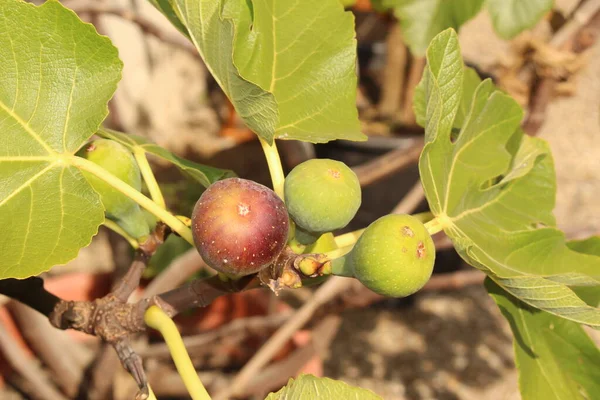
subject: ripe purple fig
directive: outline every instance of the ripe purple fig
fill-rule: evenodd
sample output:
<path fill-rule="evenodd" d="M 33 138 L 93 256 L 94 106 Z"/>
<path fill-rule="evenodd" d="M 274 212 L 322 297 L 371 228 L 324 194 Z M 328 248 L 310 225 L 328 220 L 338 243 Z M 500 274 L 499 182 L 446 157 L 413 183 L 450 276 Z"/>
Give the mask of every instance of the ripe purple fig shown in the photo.
<path fill-rule="evenodd" d="M 192 215 L 192 231 L 195 245 L 205 262 L 214 269 L 220 272 L 235 276 L 241 276 L 254 273 L 274 262 L 286 245 L 288 235 L 289 217 L 283 201 L 270 189 L 255 182 L 238 178 L 230 178 L 213 183 L 201 196 L 194 208 Z"/>

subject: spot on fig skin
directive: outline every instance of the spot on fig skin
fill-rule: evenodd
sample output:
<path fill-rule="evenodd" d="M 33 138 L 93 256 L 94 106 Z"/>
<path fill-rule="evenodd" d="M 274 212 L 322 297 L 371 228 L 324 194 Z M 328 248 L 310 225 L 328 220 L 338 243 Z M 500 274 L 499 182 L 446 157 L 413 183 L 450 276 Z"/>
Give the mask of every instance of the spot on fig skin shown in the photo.
<path fill-rule="evenodd" d="M 331 168 L 327 170 L 328 174 L 332 176 L 333 178 L 338 179 L 340 178 L 341 174 L 339 170 L 331 169 Z"/>
<path fill-rule="evenodd" d="M 426 257 L 426 251 L 424 243 L 421 241 L 419 241 L 417 247 L 417 252 L 416 250 L 417 256 L 417 258 L 421 259 L 422 258 Z"/>
<path fill-rule="evenodd" d="M 408 226 L 403 226 L 401 229 L 402 235 L 405 236 L 410 237 L 414 237 L 414 233 L 412 229 Z"/>
<path fill-rule="evenodd" d="M 404 254 L 405 253 L 409 250 L 407 248 L 403 246 L 401 250 Z"/>

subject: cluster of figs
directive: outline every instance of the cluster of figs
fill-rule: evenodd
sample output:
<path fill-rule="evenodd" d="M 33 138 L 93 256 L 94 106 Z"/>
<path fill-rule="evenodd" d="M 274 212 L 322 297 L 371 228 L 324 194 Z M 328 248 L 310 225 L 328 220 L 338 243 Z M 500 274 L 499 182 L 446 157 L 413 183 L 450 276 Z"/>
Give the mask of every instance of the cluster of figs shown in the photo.
<path fill-rule="evenodd" d="M 204 191 L 193 209 L 191 225 L 194 242 L 201 256 L 210 267 L 224 274 L 235 277 L 256 273 L 272 265 L 291 242 L 298 244 L 297 248 L 314 249 L 320 238 L 331 237 L 331 232 L 345 227 L 355 215 L 361 205 L 361 188 L 355 173 L 343 163 L 327 159 L 313 159 L 297 165 L 286 177 L 284 185 L 285 199 L 281 199 L 274 191 L 253 181 L 237 178 L 230 178 L 215 182 Z M 411 215 L 386 215 L 373 222 L 360 237 L 349 253 L 334 262 L 333 274 L 354 277 L 376 293 L 392 297 L 405 297 L 417 291 L 431 278 L 435 256 L 434 243 L 422 222 Z M 114 221 L 132 237 L 141 238 L 149 234 L 151 224 L 137 203 L 94 176 L 84 173 L 85 177 L 100 195 L 108 218 Z M 99 165 L 136 189 L 141 190 L 140 170 L 130 150 L 119 143 L 108 139 L 97 139 L 86 146 L 77 154 Z"/>

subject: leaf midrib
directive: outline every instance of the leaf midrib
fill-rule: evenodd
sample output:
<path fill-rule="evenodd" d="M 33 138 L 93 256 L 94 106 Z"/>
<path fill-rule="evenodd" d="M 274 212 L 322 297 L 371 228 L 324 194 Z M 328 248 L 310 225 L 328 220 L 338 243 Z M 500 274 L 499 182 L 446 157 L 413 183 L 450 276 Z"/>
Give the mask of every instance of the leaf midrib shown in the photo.
<path fill-rule="evenodd" d="M 21 118 L 18 114 L 14 112 L 14 110 L 8 108 L 4 101 L 0 100 L 0 108 L 6 112 L 6 114 L 13 118 L 18 124 L 22 126 L 25 131 L 45 149 L 49 155 L 59 154 L 57 152 L 47 145 L 47 143 L 43 141 L 41 137 L 34 131 L 28 123 Z"/>

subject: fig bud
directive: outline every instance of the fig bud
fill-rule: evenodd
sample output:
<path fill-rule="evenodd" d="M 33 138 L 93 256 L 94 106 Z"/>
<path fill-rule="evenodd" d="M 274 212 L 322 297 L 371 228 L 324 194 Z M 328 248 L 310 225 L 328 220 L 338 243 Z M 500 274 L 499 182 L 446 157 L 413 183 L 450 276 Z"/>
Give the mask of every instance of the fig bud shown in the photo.
<path fill-rule="evenodd" d="M 225 274 L 237 276 L 246 275 L 257 272 L 275 261 L 286 245 L 288 235 L 289 217 L 283 201 L 270 189 L 255 182 L 238 178 L 230 178 L 213 183 L 201 196 L 194 208 L 192 215 L 192 231 L 195 245 L 205 262 L 214 269 Z"/>

